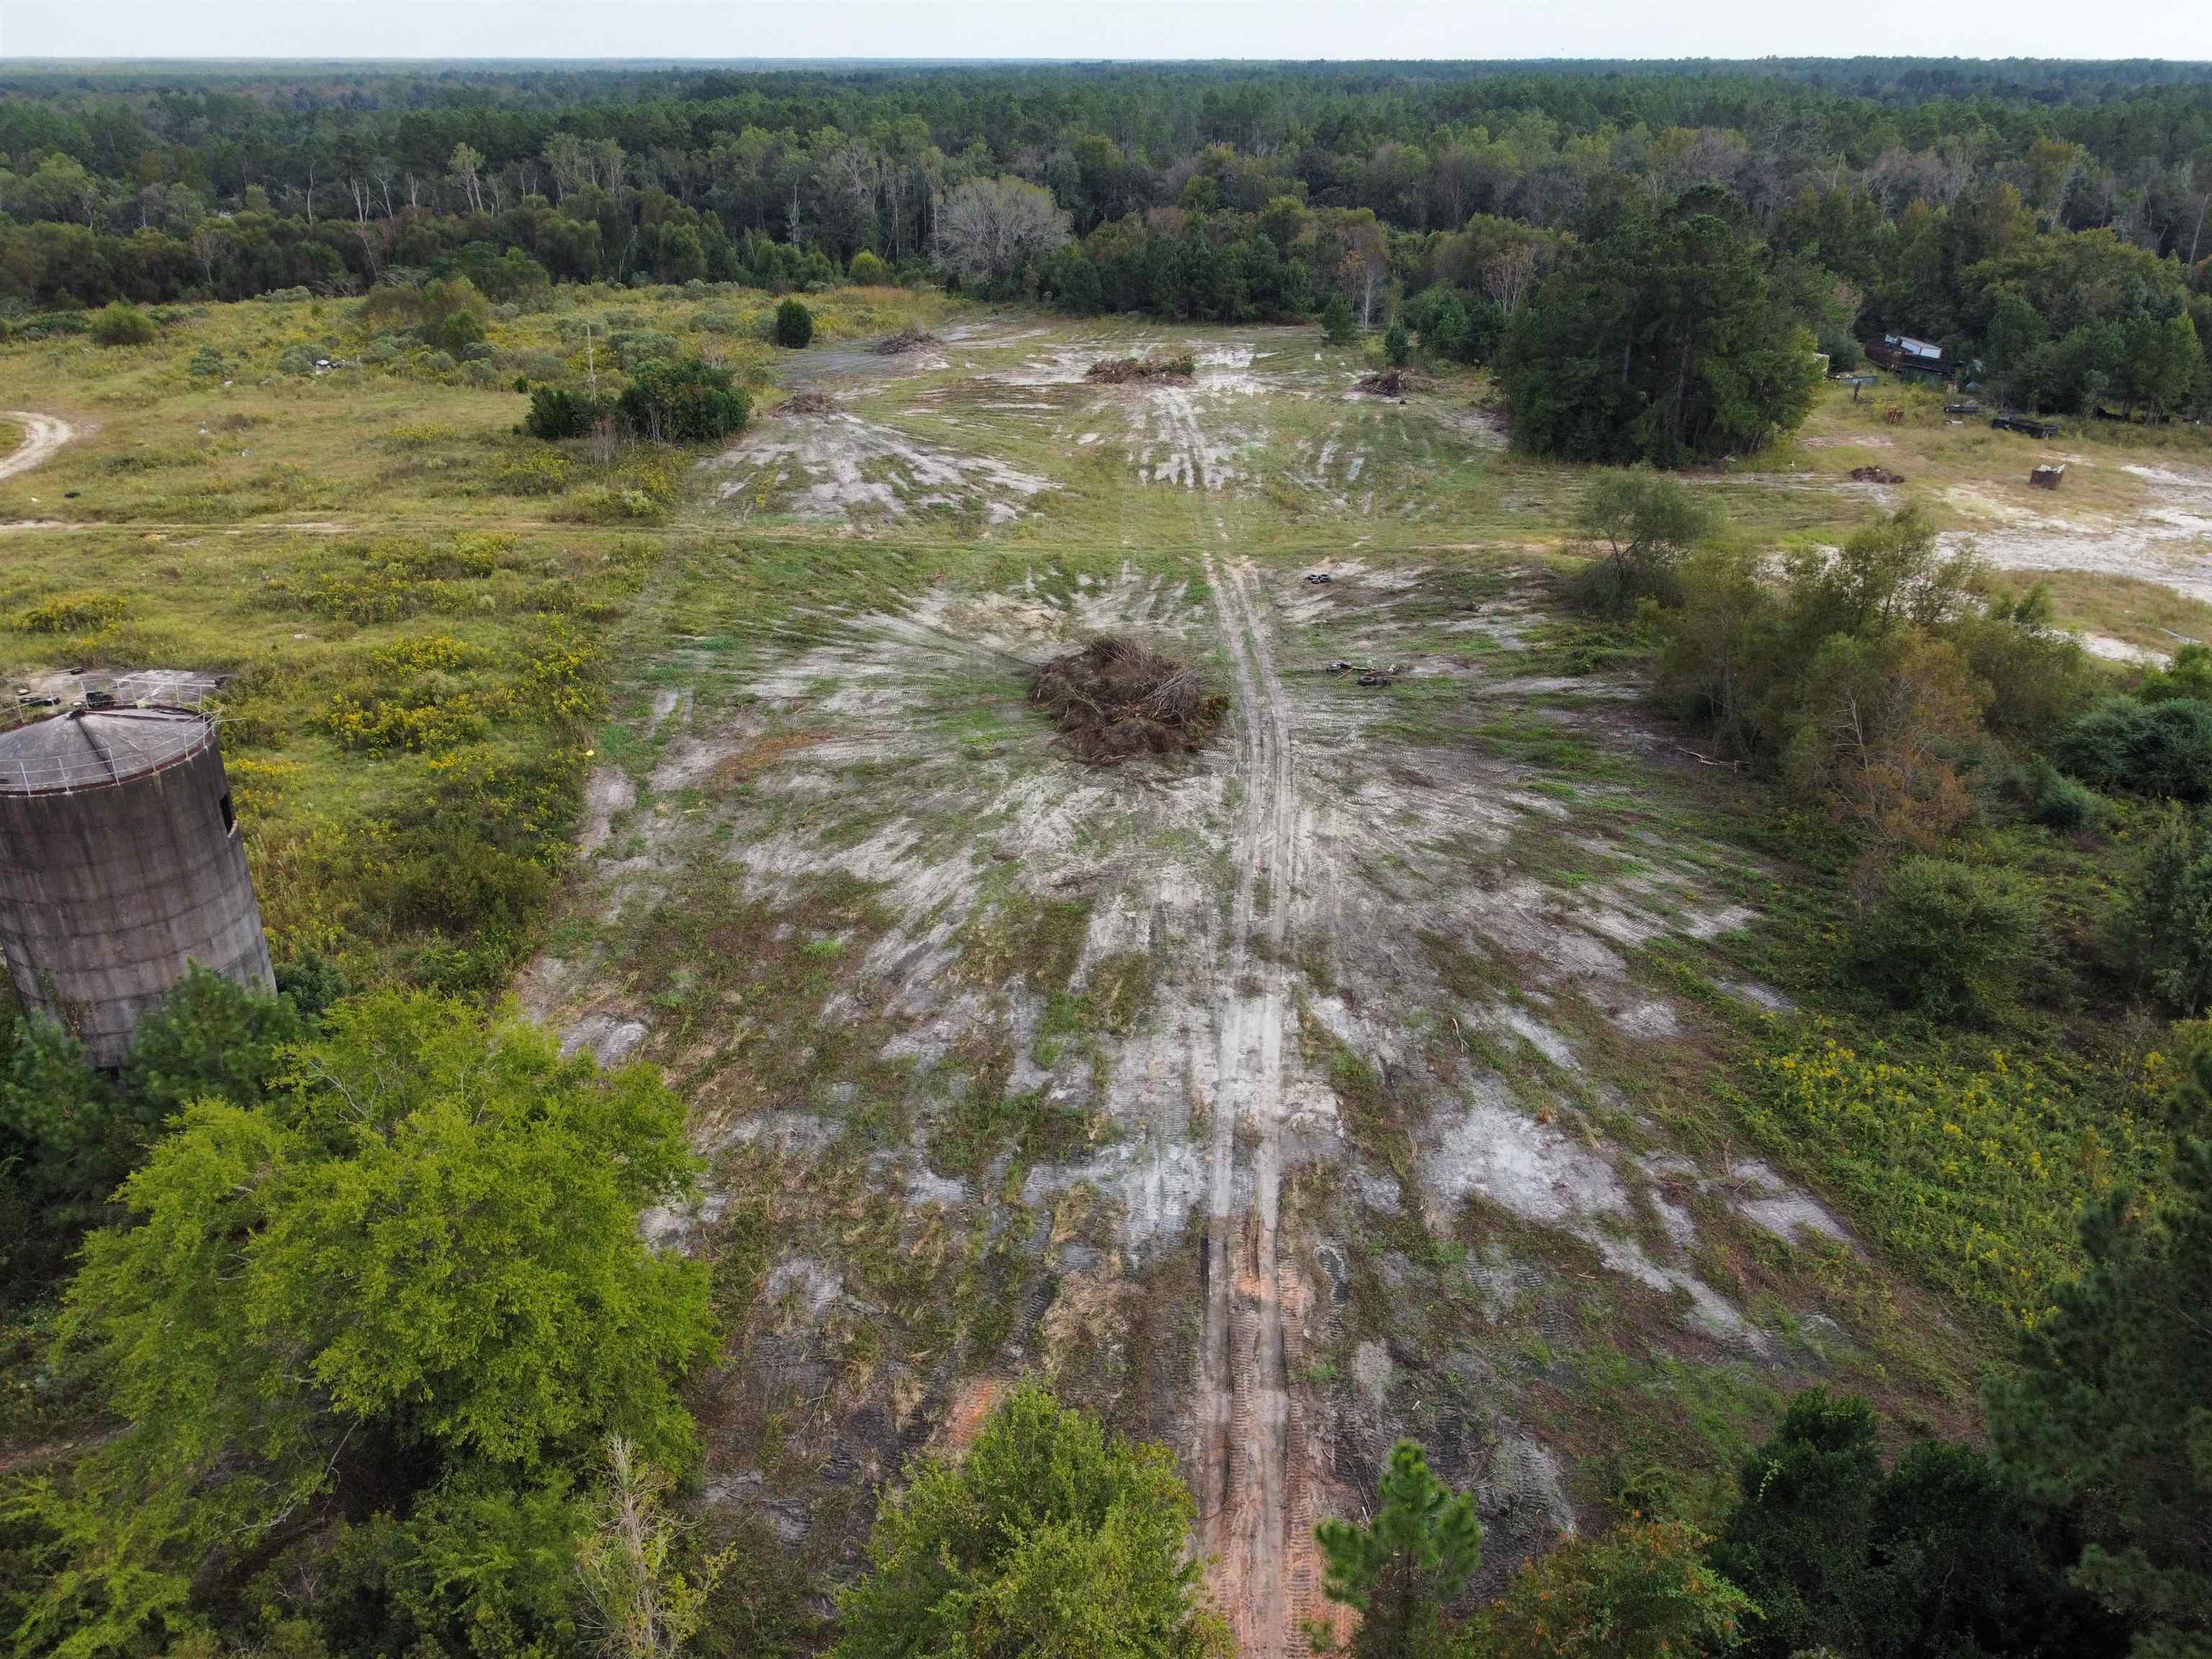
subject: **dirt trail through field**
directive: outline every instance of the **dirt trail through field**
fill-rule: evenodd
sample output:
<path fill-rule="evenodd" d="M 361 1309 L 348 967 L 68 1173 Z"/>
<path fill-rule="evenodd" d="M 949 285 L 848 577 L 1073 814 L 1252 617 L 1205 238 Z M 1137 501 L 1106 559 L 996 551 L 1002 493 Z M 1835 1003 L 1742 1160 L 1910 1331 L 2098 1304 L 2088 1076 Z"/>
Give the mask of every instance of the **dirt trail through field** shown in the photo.
<path fill-rule="evenodd" d="M 1301 861 L 1302 818 L 1296 792 L 1297 756 L 1285 693 L 1275 671 L 1267 621 L 1255 606 L 1252 565 L 1206 556 L 1206 571 L 1235 673 L 1240 706 L 1238 773 L 1244 796 L 1232 848 L 1236 884 L 1222 977 L 1206 1266 L 1200 1407 L 1200 1496 L 1206 1509 L 1204 1546 L 1216 1561 L 1214 1589 L 1247 1659 L 1274 1659 L 1291 1652 L 1300 1620 L 1314 1611 L 1313 1515 L 1288 1385 L 1282 1270 L 1277 1252 L 1282 1152 L 1284 1041 L 1288 991 L 1283 962 L 1285 922 Z M 1238 1171 L 1239 1145 L 1249 1148 L 1250 1168 Z"/>
<path fill-rule="evenodd" d="M 0 418 L 19 423 L 24 428 L 25 437 L 15 450 L 0 461 L 0 479 L 37 467 L 76 435 L 72 424 L 56 416 L 29 411 L 0 410 Z"/>

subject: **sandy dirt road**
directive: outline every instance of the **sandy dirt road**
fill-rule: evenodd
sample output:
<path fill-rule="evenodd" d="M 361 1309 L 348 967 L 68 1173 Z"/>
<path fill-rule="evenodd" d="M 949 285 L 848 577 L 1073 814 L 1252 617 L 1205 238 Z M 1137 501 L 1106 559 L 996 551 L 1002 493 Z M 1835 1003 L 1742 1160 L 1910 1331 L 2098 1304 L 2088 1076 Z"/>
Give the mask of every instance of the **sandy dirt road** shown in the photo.
<path fill-rule="evenodd" d="M 13 452 L 0 459 L 0 478 L 6 478 L 37 467 L 76 435 L 72 424 L 56 416 L 29 411 L 0 410 L 0 418 L 22 425 L 26 436 Z"/>
<path fill-rule="evenodd" d="M 1252 566 L 1208 555 L 1205 568 L 1237 683 L 1240 711 L 1237 768 L 1243 796 L 1232 850 L 1236 882 L 1220 987 L 1200 1385 L 1200 1483 L 1205 1548 L 1214 1562 L 1213 1589 L 1248 1659 L 1276 1659 L 1297 1650 L 1300 1620 L 1316 1612 L 1310 1494 L 1304 1481 L 1289 1385 L 1279 1240 L 1285 1012 L 1290 999 L 1282 949 L 1302 852 L 1296 750 L 1286 699 L 1274 665 L 1267 621 L 1258 607 Z"/>

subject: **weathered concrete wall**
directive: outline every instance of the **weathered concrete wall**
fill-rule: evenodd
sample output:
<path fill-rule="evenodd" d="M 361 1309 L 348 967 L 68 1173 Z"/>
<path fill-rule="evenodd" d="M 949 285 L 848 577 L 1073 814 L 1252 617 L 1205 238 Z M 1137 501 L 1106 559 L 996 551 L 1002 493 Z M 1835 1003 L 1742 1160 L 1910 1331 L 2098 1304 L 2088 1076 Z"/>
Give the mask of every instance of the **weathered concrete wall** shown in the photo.
<path fill-rule="evenodd" d="M 211 726 L 204 741 L 160 769 L 81 788 L 0 793 L 0 947 L 23 1005 L 46 1012 L 78 1033 L 96 1065 L 120 1066 L 142 1016 L 158 1003 L 194 960 L 249 988 L 273 991 L 270 958 L 240 836 L 227 821 L 228 781 Z"/>

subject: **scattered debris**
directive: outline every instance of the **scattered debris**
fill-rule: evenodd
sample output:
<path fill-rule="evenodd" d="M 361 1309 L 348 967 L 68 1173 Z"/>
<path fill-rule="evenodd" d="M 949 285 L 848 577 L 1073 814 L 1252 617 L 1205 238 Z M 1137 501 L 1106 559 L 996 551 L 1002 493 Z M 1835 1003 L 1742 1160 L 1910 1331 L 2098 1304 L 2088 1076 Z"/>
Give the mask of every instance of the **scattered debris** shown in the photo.
<path fill-rule="evenodd" d="M 918 326 L 911 326 L 878 341 L 871 349 L 878 356 L 893 356 L 911 353 L 937 345 L 940 343 L 935 335 Z"/>
<path fill-rule="evenodd" d="M 2055 490 L 2059 488 L 2066 470 L 2064 464 L 2042 464 L 2033 468 L 2029 477 L 2030 485 L 2043 489 Z"/>
<path fill-rule="evenodd" d="M 825 415 L 837 412 L 838 405 L 832 395 L 818 389 L 808 388 L 793 393 L 777 405 L 776 412 L 780 414 L 801 415 Z"/>
<path fill-rule="evenodd" d="M 1388 687 L 1395 683 L 1393 674 L 1382 670 L 1370 669 L 1360 672 L 1356 683 L 1362 687 Z"/>
<path fill-rule="evenodd" d="M 1866 342 L 1863 353 L 1869 362 L 1906 377 L 1915 374 L 1940 380 L 1945 378 L 1944 355 L 1942 346 L 1899 333 L 1887 333 L 1880 342 Z"/>
<path fill-rule="evenodd" d="M 1964 416 L 1979 415 L 1980 406 L 1978 400 L 1968 399 L 1945 404 L 1946 415 Z"/>
<path fill-rule="evenodd" d="M 1346 659 L 1337 659 L 1328 663 L 1327 672 L 1332 674 L 1340 674 L 1352 671 L 1356 665 Z"/>
<path fill-rule="evenodd" d="M 1990 423 L 1992 429 L 2013 432 L 2040 440 L 2046 440 L 2056 436 L 2058 429 L 2055 424 L 2028 417 L 2012 416 L 2000 416 L 1992 418 Z"/>
<path fill-rule="evenodd" d="M 1178 356 L 1167 358 L 1109 357 L 1093 363 L 1086 372 L 1086 379 L 1109 384 L 1136 382 L 1188 382 L 1194 379 L 1196 367 L 1194 356 L 1187 352 Z"/>
<path fill-rule="evenodd" d="M 1102 635 L 1077 651 L 1048 662 L 1034 672 L 1030 700 L 1047 708 L 1078 756 L 1091 764 L 1110 767 L 1138 753 L 1164 754 L 1194 750 L 1206 742 L 1229 702 L 1209 686 L 1200 669 L 1188 662 L 1150 651 L 1125 635 Z"/>
<path fill-rule="evenodd" d="M 1391 398 L 1403 398 L 1414 387 L 1414 376 L 1404 368 L 1391 367 L 1364 375 L 1356 383 L 1356 390 L 1367 394 Z"/>
<path fill-rule="evenodd" d="M 1904 475 L 1877 465 L 1863 465 L 1852 469 L 1850 477 L 1853 481 L 1881 484 L 1902 484 L 1906 481 Z"/>

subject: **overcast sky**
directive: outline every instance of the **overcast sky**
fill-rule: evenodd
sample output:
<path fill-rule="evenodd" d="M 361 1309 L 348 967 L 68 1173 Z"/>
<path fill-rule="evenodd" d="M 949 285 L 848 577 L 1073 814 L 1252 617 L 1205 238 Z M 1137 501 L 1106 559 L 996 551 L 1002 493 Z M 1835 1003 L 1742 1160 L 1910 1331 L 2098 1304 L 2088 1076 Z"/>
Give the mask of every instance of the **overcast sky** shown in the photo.
<path fill-rule="evenodd" d="M 1401 4 L 1342 0 L 1182 0 L 1179 3 L 1048 0 L 0 0 L 0 57 L 677 58 L 1458 58 L 1816 55 L 2212 58 L 2212 0 L 2128 0 L 2104 6 L 2075 0 L 1879 0 L 1844 5 L 1757 0 L 1523 0 L 1520 4 Z"/>

